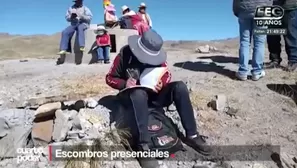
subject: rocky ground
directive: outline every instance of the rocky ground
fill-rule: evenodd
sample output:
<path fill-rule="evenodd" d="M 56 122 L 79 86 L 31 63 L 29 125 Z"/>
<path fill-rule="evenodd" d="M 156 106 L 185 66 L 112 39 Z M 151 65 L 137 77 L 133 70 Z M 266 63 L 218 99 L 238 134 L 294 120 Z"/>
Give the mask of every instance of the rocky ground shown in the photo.
<path fill-rule="evenodd" d="M 174 80 L 181 80 L 187 83 L 190 91 L 193 104 L 197 113 L 197 120 L 201 134 L 208 136 L 208 141 L 213 145 L 222 147 L 230 153 L 235 153 L 237 148 L 252 150 L 252 146 L 259 145 L 264 146 L 268 144 L 281 147 L 281 151 L 276 151 L 271 160 L 271 153 L 266 155 L 261 161 L 238 161 L 233 156 L 233 160 L 211 158 L 205 158 L 197 154 L 192 149 L 177 154 L 176 158 L 169 161 L 160 161 L 163 167 L 182 168 L 188 168 L 192 167 L 199 168 L 224 167 L 245 168 L 295 168 L 297 163 L 297 94 L 291 94 L 296 90 L 297 72 L 289 73 L 279 69 L 267 70 L 267 76 L 258 82 L 249 81 L 245 82 L 234 80 L 234 74 L 237 68 L 237 58 L 234 50 L 222 51 L 213 47 L 201 47 L 195 51 L 179 48 L 178 44 L 174 44 L 168 49 L 168 61 Z M 110 65 L 77 65 L 67 64 L 56 66 L 54 60 L 44 59 L 29 59 L 25 60 L 9 60 L 0 62 L 0 138 L 0 152 L 1 156 L 0 167 L 12 168 L 17 167 L 90 167 L 90 163 L 94 167 L 114 168 L 131 167 L 140 167 L 136 161 L 101 162 L 94 166 L 94 162 L 89 163 L 59 162 L 49 162 L 48 144 L 55 145 L 71 145 L 83 142 L 88 143 L 99 143 L 93 139 L 100 139 L 101 146 L 110 146 L 118 143 L 120 139 L 111 137 L 118 137 L 119 133 L 115 133 L 113 126 L 109 126 L 111 110 L 99 101 L 105 96 L 117 93 L 104 85 L 104 76 Z M 99 95 L 99 90 L 83 95 L 83 86 L 73 82 L 72 87 L 68 86 L 69 93 L 79 93 L 81 96 L 65 96 L 65 83 L 78 80 L 87 75 L 91 81 L 95 78 L 94 83 L 102 86 Z M 22 147 L 37 147 L 43 150 L 34 154 L 39 161 L 17 163 L 18 149 Z M 40 98 L 59 96 L 66 101 L 62 104 L 58 102 L 41 106 Z M 218 110 L 214 110 L 210 104 L 217 95 L 219 100 L 215 103 L 222 107 Z M 279 86 L 286 89 L 286 95 L 279 94 Z M 167 114 L 173 118 L 177 118 L 175 111 Z M 30 109 L 28 103 L 28 99 L 32 99 Z M 279 153 L 281 164 L 276 160 Z M 33 101 L 36 97 L 40 101 Z M 88 81 L 83 84 L 88 85 Z M 209 54 L 208 49 L 212 50 Z"/>

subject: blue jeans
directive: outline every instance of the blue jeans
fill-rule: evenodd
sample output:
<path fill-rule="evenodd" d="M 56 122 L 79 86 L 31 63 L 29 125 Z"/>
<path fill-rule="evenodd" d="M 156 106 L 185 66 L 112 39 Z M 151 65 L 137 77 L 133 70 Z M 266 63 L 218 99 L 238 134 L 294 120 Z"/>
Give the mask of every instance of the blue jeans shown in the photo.
<path fill-rule="evenodd" d="M 285 11 L 284 18 L 284 27 L 287 28 L 287 35 L 283 36 L 285 37 L 286 51 L 286 52 L 288 56 L 289 63 L 297 63 L 297 9 L 293 10 Z"/>
<path fill-rule="evenodd" d="M 101 46 L 97 48 L 98 60 L 103 60 L 107 61 L 111 58 L 109 58 L 110 46 Z"/>
<path fill-rule="evenodd" d="M 250 48 L 252 38 L 253 40 L 253 48 L 252 65 L 252 69 L 251 74 L 256 75 L 260 74 L 263 70 L 263 65 L 265 50 L 266 35 L 257 35 L 253 34 L 253 31 L 256 27 L 253 17 L 246 17 L 243 15 L 239 15 L 239 20 L 238 18 L 239 24 L 240 41 L 239 56 L 239 69 L 238 71 L 240 75 L 247 75 L 249 71 L 249 64 L 248 66 L 250 55 Z"/>
<path fill-rule="evenodd" d="M 85 47 L 85 36 L 84 32 L 87 28 L 86 24 L 79 23 L 76 25 L 71 25 L 67 27 L 67 28 L 62 31 L 62 35 L 60 45 L 60 50 L 71 50 L 68 47 L 71 39 L 76 31 L 77 33 L 78 39 L 78 43 L 80 47 Z"/>

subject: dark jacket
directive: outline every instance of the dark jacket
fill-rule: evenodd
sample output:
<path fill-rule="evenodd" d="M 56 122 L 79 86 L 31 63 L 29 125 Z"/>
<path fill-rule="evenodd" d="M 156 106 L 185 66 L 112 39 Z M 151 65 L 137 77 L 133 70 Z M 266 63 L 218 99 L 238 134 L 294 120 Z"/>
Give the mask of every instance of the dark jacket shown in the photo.
<path fill-rule="evenodd" d="M 235 16 L 238 16 L 240 12 L 241 13 L 250 14 L 254 14 L 256 10 L 257 6 L 268 6 L 273 4 L 273 0 L 233 0 L 233 12 Z"/>
<path fill-rule="evenodd" d="M 106 84 L 115 89 L 120 90 L 124 89 L 126 86 L 126 82 L 130 76 L 128 72 L 126 71 L 129 71 L 131 75 L 132 75 L 134 79 L 138 79 L 142 71 L 146 68 L 148 68 L 148 66 L 141 63 L 138 60 L 133 54 L 129 46 L 124 46 L 121 50 L 119 54 L 116 56 L 110 69 L 107 75 L 106 76 Z M 164 86 L 170 82 L 171 78 L 171 74 L 168 70 L 161 78 L 163 85 Z M 163 64 L 158 66 L 163 67 L 167 67 L 167 63 Z M 136 84 L 139 84 L 139 80 L 138 83 Z"/>
<path fill-rule="evenodd" d="M 286 10 L 292 10 L 297 9 L 297 0 L 284 0 L 284 4 L 281 6 Z"/>

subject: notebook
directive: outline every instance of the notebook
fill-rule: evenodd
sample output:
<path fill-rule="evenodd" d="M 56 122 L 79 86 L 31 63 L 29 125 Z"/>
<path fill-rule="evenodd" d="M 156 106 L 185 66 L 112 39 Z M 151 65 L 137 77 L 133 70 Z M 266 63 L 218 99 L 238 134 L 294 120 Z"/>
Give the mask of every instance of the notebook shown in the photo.
<path fill-rule="evenodd" d="M 127 88 L 126 88 L 120 91 L 122 92 L 129 89 L 138 88 L 144 88 L 149 89 L 155 91 L 156 91 L 155 88 L 161 79 L 162 76 L 167 72 L 167 68 L 165 67 L 156 67 L 152 68 L 148 68 L 144 69 L 144 70 L 141 74 L 139 79 L 140 83 L 141 84 L 133 87 Z"/>

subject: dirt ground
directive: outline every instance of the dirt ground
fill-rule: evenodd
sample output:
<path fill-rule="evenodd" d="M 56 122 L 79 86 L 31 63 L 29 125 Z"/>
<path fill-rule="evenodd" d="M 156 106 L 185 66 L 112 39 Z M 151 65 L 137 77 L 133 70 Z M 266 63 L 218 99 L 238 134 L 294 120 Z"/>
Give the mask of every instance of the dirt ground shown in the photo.
<path fill-rule="evenodd" d="M 194 53 L 194 49 L 183 49 L 178 46 L 168 48 L 168 62 L 173 75 L 173 80 L 181 80 L 187 83 L 190 89 L 193 103 L 198 112 L 199 131 L 203 134 L 209 137 L 209 141 L 213 144 L 220 145 L 256 145 L 265 144 L 280 145 L 283 152 L 296 156 L 297 152 L 297 97 L 291 94 L 297 80 L 297 72 L 288 73 L 280 69 L 266 70 L 266 77 L 256 82 L 250 80 L 246 81 L 238 81 L 234 79 L 234 75 L 237 69 L 237 58 L 236 49 L 229 49 L 224 53 L 220 53 L 202 54 Z M 16 60 L 8 60 L 0 62 L 0 100 L 2 105 L 0 109 L 26 99 L 34 97 L 41 97 L 53 95 L 61 95 L 65 90 L 65 83 L 69 82 L 68 89 L 72 90 L 76 87 L 78 91 L 82 85 L 70 82 L 79 80 L 82 76 L 86 76 L 98 78 L 94 84 L 104 86 L 104 75 L 108 70 L 110 65 L 78 65 L 66 64 L 58 66 L 55 65 L 55 60 L 47 59 L 28 59 L 27 63 Z M 228 105 L 238 111 L 233 117 L 223 112 L 217 112 L 206 106 L 217 94 L 223 94 L 227 96 L 228 100 Z M 279 87 L 275 84 L 281 84 L 287 88 L 285 95 L 278 93 Z M 107 89 L 109 88 L 103 87 L 100 89 Z M 287 56 L 283 54 L 284 59 Z M 283 61 L 284 65 L 287 63 Z"/>

